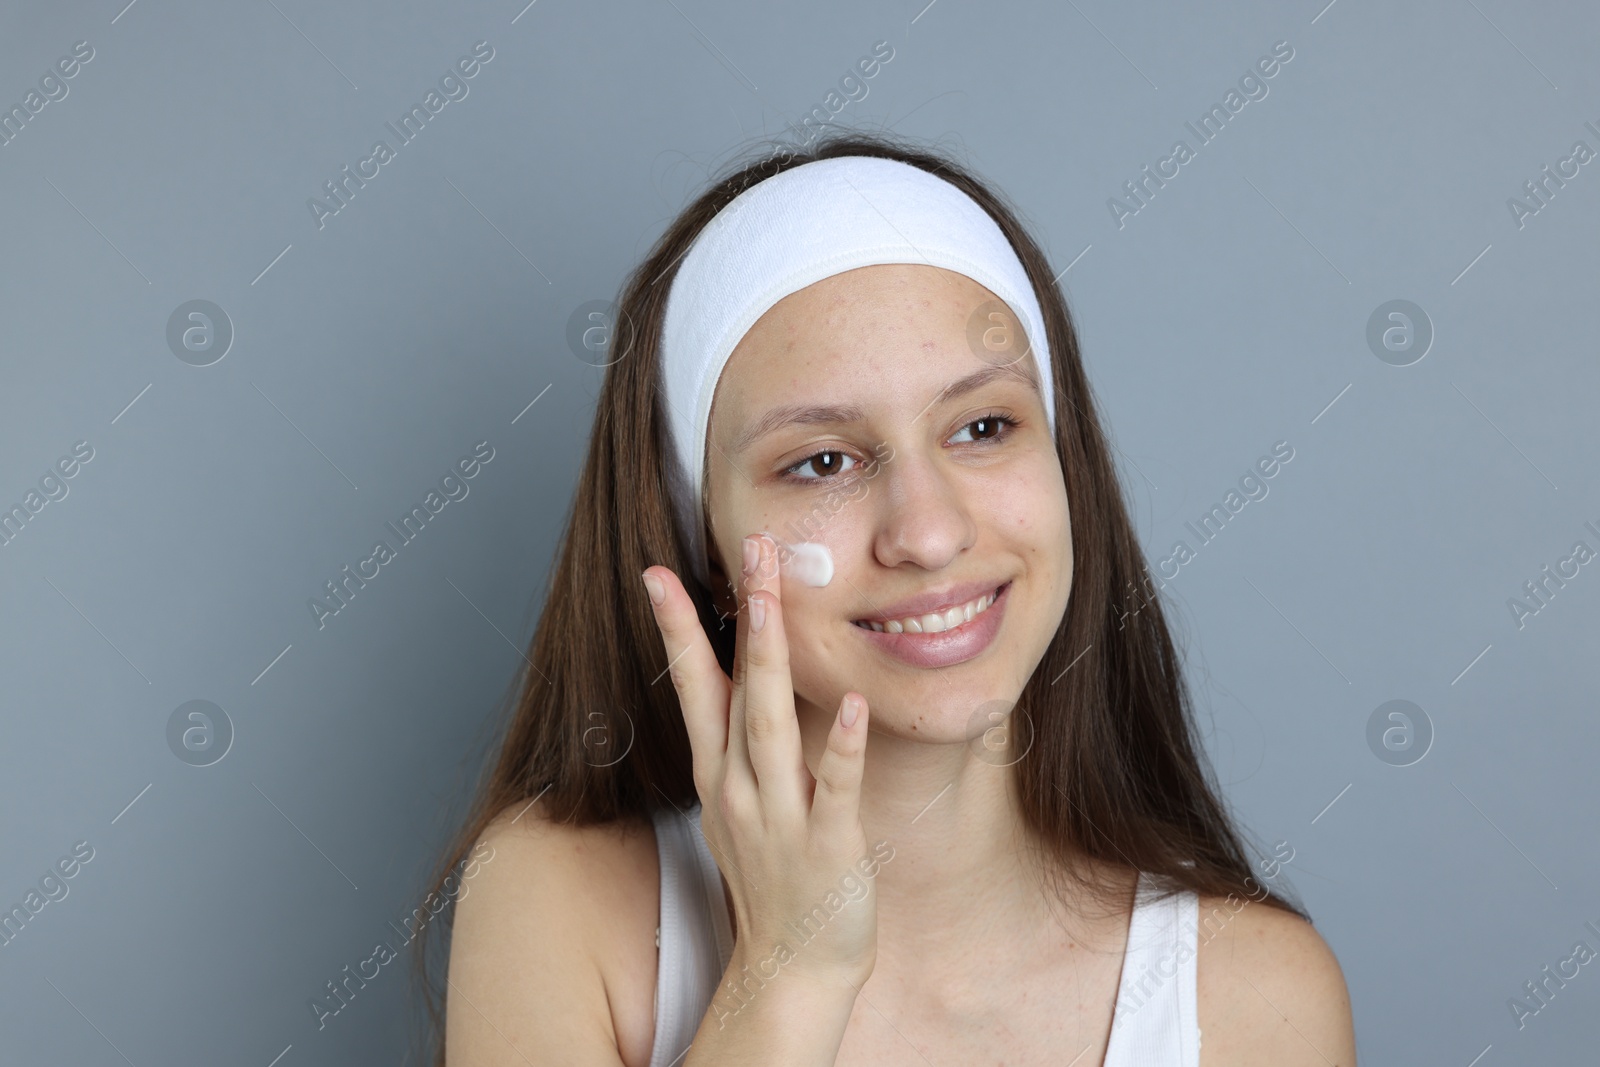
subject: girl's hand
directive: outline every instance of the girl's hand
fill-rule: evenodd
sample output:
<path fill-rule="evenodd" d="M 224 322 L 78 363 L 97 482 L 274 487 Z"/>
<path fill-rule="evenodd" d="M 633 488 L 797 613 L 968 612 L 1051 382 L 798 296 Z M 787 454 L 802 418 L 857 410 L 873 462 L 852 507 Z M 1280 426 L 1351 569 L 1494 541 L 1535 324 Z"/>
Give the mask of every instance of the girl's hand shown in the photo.
<path fill-rule="evenodd" d="M 791 678 L 776 545 L 767 534 L 744 539 L 746 605 L 738 617 L 733 680 L 723 673 L 686 590 L 672 570 L 657 566 L 644 571 L 654 608 L 693 752 L 693 776 L 702 806 L 701 829 L 730 889 L 736 921 L 736 938 L 748 964 L 785 942 L 794 954 L 781 971 L 835 979 L 842 976 L 858 987 L 872 971 L 876 953 L 876 902 L 869 850 L 859 811 L 867 727 L 866 700 L 857 693 L 846 692 L 814 777 L 804 762 Z M 831 893 L 847 902 L 836 914 L 824 903 Z"/>

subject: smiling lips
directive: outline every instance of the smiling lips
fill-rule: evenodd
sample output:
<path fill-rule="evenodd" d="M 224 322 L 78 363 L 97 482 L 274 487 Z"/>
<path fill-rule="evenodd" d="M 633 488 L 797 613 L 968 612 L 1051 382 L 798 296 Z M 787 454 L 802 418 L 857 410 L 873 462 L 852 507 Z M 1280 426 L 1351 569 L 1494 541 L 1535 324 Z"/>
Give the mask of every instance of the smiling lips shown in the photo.
<path fill-rule="evenodd" d="M 992 644 L 1002 623 L 1011 585 L 1010 580 L 998 588 L 945 610 L 890 619 L 856 620 L 852 626 L 862 637 L 882 652 L 911 666 L 936 668 L 954 665 L 976 657 Z"/>
<path fill-rule="evenodd" d="M 998 593 L 997 589 L 943 612 L 930 613 L 885 621 L 867 620 L 856 621 L 856 625 L 871 629 L 877 632 L 900 633 L 937 633 L 952 629 L 972 620 L 975 616 L 984 612 L 992 605 Z"/>

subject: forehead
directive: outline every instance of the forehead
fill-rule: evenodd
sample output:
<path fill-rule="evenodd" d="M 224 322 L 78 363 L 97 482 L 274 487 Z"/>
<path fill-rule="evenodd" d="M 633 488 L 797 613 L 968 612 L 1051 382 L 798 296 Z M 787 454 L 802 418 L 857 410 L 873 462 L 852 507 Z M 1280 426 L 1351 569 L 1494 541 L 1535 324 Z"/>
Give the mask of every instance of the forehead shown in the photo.
<path fill-rule="evenodd" d="M 885 264 L 858 268 L 825 278 L 783 298 L 767 311 L 736 345 L 715 389 L 711 424 L 732 425 L 760 406 L 829 388 L 851 391 L 884 383 L 887 375 L 910 386 L 925 380 L 941 382 L 983 364 L 967 339 L 975 311 L 998 300 L 988 289 L 965 275 L 924 264 Z"/>

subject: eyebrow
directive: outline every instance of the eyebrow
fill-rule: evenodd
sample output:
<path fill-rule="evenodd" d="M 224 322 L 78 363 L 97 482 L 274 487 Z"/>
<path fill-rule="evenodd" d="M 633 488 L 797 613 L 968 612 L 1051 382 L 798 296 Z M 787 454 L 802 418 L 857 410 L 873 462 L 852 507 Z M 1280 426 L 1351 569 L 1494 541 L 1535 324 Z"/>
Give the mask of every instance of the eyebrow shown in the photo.
<path fill-rule="evenodd" d="M 857 405 L 785 405 L 771 409 L 755 420 L 736 437 L 731 452 L 741 453 L 761 438 L 789 425 L 823 425 L 865 421 L 865 411 Z M 1012 379 L 1022 382 L 1037 395 L 1041 393 L 1038 382 L 1015 363 L 984 367 L 949 384 L 924 408 L 924 412 L 936 405 L 961 397 L 999 379 Z"/>

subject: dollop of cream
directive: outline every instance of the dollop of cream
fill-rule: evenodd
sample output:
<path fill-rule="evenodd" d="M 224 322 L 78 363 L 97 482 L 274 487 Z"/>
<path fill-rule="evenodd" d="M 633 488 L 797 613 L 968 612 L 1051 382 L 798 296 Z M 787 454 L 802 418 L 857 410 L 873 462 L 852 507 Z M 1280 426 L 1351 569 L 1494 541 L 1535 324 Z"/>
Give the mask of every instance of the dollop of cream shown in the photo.
<path fill-rule="evenodd" d="M 811 587 L 822 587 L 830 584 L 834 571 L 834 563 L 830 552 L 825 544 L 818 542 L 802 542 L 791 545 L 779 539 L 769 531 L 765 531 L 780 548 L 780 565 L 789 576 Z"/>

